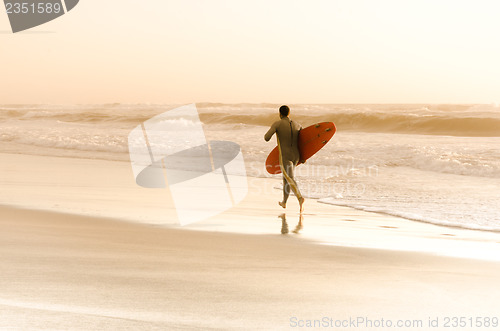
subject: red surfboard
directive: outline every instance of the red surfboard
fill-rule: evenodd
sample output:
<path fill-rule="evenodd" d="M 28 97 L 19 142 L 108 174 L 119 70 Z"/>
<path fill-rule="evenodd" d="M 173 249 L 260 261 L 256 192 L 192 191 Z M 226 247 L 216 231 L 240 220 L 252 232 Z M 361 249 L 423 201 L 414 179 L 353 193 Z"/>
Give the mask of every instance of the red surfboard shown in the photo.
<path fill-rule="evenodd" d="M 333 122 L 322 122 L 310 126 L 301 130 L 298 139 L 298 145 L 302 160 L 306 161 L 316 153 L 324 146 L 326 145 L 336 132 L 336 128 Z M 271 174 L 277 174 L 281 173 L 281 170 L 279 162 L 279 148 L 276 146 L 269 155 L 266 160 L 266 169 Z"/>

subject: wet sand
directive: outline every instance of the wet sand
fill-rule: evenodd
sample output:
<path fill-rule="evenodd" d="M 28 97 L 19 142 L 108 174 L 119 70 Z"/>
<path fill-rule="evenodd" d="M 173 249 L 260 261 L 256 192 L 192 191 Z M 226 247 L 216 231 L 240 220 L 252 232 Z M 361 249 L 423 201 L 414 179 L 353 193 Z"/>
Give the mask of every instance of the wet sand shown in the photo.
<path fill-rule="evenodd" d="M 429 318 L 438 320 L 441 330 L 447 317 L 494 317 L 500 302 L 495 290 L 500 271 L 500 264 L 481 254 L 498 248 L 498 234 L 439 227 L 386 216 L 326 205 L 308 199 L 301 234 L 293 234 L 298 218 L 296 201 L 291 201 L 286 216 L 289 232 L 282 235 L 281 211 L 276 202 L 280 194 L 272 188 L 276 181 L 264 179 L 251 185 L 248 197 L 235 208 L 203 222 L 180 228 L 170 217 L 170 207 L 155 193 L 135 187 L 127 163 L 2 154 L 2 199 L 13 204 L 31 203 L 40 208 L 74 212 L 66 213 L 0 206 L 0 329 L 238 329 L 297 329 L 300 325 L 317 320 L 324 322 L 369 319 L 373 322 L 407 320 L 423 323 L 421 329 L 428 329 Z M 152 205 L 158 205 L 148 219 L 134 219 Z M 76 215 L 77 202 L 81 200 L 82 212 L 109 217 Z M 463 256 L 474 255 L 475 259 L 449 257 L 452 251 L 463 251 Z M 271 190 L 258 192 L 258 185 L 269 185 Z M 371 329 L 362 323 L 357 329 Z"/>

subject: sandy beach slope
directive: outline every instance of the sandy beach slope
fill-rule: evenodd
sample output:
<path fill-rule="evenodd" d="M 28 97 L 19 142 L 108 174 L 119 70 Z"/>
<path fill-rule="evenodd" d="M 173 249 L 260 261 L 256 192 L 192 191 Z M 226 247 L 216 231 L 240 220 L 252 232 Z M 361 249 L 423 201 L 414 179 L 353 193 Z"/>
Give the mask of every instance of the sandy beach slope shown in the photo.
<path fill-rule="evenodd" d="M 495 316 L 499 302 L 496 291 L 500 268 L 498 263 L 431 256 L 426 254 L 368 249 L 322 246 L 280 235 L 248 235 L 191 231 L 164 228 L 82 216 L 14 209 L 3 206 L 0 210 L 0 268 L 2 272 L 0 287 L 0 328 L 9 329 L 218 329 L 290 329 L 296 320 L 331 318 L 337 319 L 362 318 L 393 320 L 406 319 L 426 321 L 430 318 L 439 318 L 442 323 L 447 316 Z"/>
<path fill-rule="evenodd" d="M 2 206 L 0 212 L 0 329 L 135 329 L 242 329 L 255 330 L 298 329 L 309 321 L 329 322 L 368 319 L 376 323 L 406 321 L 417 324 L 403 329 L 445 329 L 446 318 L 498 318 L 499 299 L 496 292 L 500 263 L 493 261 L 498 254 L 498 234 L 440 227 L 308 201 L 302 234 L 297 235 L 292 232 L 298 219 L 296 202 L 291 202 L 286 216 L 290 232 L 282 236 L 281 212 L 275 203 L 280 193 L 272 189 L 278 180 L 260 179 L 252 184 L 248 197 L 235 208 L 203 222 L 182 228 L 175 225 L 167 193 L 135 187 L 127 163 L 103 161 L 0 154 L 2 165 Z M 70 213 L 13 208 L 5 204 L 42 209 L 51 209 Z M 456 258 L 445 255 L 474 256 L 481 259 Z M 438 328 L 428 328 L 429 320 L 438 321 Z M 261 186 L 270 185 L 271 189 L 258 192 Z M 357 329 L 371 329 L 362 323 Z"/>

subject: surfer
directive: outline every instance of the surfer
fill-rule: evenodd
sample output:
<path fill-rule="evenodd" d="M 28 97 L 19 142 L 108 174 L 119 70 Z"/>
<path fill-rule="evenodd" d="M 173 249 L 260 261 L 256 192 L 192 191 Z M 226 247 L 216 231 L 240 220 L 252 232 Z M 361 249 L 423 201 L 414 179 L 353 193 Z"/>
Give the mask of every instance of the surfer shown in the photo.
<path fill-rule="evenodd" d="M 300 212 L 302 212 L 304 200 L 294 179 L 294 169 L 301 159 L 298 144 L 298 137 L 301 129 L 302 129 L 301 125 L 293 121 L 289 118 L 290 110 L 288 106 L 284 105 L 279 108 L 280 120 L 274 122 L 264 137 L 266 141 L 270 140 L 275 132 L 277 135 L 277 140 L 280 153 L 280 165 L 283 175 L 283 202 L 278 202 L 281 207 L 286 208 L 286 203 L 290 193 L 291 189 L 298 199 L 300 207 Z"/>

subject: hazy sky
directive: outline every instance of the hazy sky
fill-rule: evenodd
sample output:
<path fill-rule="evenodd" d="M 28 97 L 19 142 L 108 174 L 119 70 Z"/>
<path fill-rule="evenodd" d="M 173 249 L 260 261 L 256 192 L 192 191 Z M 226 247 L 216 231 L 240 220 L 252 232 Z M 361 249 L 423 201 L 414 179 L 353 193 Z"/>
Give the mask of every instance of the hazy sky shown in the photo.
<path fill-rule="evenodd" d="M 0 12 L 0 103 L 96 103 L 119 102 L 187 103 L 196 102 L 349 103 L 485 103 L 500 102 L 500 5 L 499 1 L 375 0 L 309 1 L 275 0 L 258 1 L 162 0 L 80 0 L 80 4 L 67 14 L 49 23 L 18 34 L 12 34 L 5 11 Z"/>

